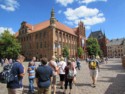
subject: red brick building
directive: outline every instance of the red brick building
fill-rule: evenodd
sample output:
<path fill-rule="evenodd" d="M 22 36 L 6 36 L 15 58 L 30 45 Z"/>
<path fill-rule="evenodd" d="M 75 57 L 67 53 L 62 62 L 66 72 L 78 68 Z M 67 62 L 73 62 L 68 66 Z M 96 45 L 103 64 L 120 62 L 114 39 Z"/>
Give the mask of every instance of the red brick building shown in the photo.
<path fill-rule="evenodd" d="M 77 49 L 80 45 L 82 48 L 82 41 L 85 44 L 86 43 L 82 40 L 86 40 L 85 29 L 83 22 L 80 21 L 78 25 L 78 27 L 73 29 L 61 23 L 57 20 L 56 20 L 55 16 L 54 9 L 52 9 L 51 14 L 50 20 L 48 20 L 44 22 L 34 25 L 29 24 L 26 22 L 25 21 L 21 23 L 21 26 L 19 30 L 16 34 L 17 37 L 21 43 L 22 47 L 22 54 L 23 54 L 28 58 L 30 59 L 31 58 L 34 56 L 38 57 L 36 58 L 46 57 L 50 59 L 52 55 L 54 55 L 58 56 L 62 55 L 62 50 L 65 45 L 67 45 L 69 48 L 70 56 L 75 56 L 77 52 Z M 83 47 L 84 50 L 85 46 L 85 45 Z"/>

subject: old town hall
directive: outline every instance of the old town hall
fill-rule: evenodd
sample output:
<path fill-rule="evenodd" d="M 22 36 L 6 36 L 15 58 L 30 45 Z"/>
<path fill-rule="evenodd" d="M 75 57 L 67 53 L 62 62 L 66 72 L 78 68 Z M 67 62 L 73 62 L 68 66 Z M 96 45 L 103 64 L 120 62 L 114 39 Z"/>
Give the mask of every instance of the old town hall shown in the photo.
<path fill-rule="evenodd" d="M 62 55 L 62 51 L 63 47 L 67 45 L 69 49 L 69 53 L 71 57 L 72 57 L 76 56 L 78 47 L 83 47 L 81 48 L 85 49 L 85 41 L 86 37 L 85 32 L 85 27 L 83 23 L 83 22 L 80 21 L 77 28 L 71 28 L 61 23 L 57 20 L 56 20 L 55 16 L 54 9 L 52 9 L 51 14 L 51 16 L 49 20 L 45 21 L 35 25 L 32 25 L 26 22 L 25 21 L 21 23 L 21 26 L 19 30 L 16 34 L 16 36 L 19 40 L 22 46 L 21 52 L 22 52 L 27 59 L 31 59 L 34 56 L 38 57 L 36 58 L 47 57 L 49 60 L 53 55 L 58 56 Z"/>

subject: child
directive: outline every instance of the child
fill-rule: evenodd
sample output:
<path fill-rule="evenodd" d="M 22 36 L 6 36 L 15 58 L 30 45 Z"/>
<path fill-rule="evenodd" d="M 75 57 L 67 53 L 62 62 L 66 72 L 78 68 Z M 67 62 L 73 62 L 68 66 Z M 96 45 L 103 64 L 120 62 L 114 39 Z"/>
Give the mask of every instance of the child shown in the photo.
<path fill-rule="evenodd" d="M 30 61 L 32 62 L 29 62 L 28 68 L 29 78 L 29 93 L 32 94 L 34 93 L 34 86 L 33 85 L 35 77 L 35 73 L 36 65 L 35 67 L 34 62 Z"/>

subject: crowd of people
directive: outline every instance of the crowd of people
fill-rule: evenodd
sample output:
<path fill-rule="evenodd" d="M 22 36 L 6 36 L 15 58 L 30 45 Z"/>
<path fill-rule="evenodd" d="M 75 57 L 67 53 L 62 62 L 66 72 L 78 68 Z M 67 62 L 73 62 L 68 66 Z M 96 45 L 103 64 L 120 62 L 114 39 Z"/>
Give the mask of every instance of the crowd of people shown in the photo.
<path fill-rule="evenodd" d="M 29 85 L 29 94 L 35 94 L 34 83 L 35 81 L 38 89 L 37 90 L 38 94 L 51 94 L 52 91 L 52 94 L 56 94 L 57 77 L 59 74 L 60 82 L 60 89 L 63 89 L 63 94 L 67 94 L 67 87 L 69 86 L 69 92 L 68 94 L 71 94 L 73 83 L 75 86 L 76 81 L 77 71 L 80 70 L 81 66 L 80 65 L 80 59 L 78 58 L 71 58 L 66 61 L 65 61 L 64 57 L 60 57 L 58 61 L 55 56 L 52 56 L 51 60 L 48 61 L 48 59 L 44 57 L 40 59 L 40 65 L 36 65 L 36 57 L 33 57 L 31 61 L 29 62 L 28 63 L 28 68 L 25 68 L 25 66 L 23 66 L 23 62 L 25 58 L 23 55 L 19 55 L 16 61 L 14 61 L 15 64 L 13 65 L 12 70 L 14 70 L 13 74 L 17 75 L 15 78 L 15 80 L 7 83 L 8 93 L 9 94 L 23 94 L 23 85 L 22 81 L 25 74 L 28 73 Z M 94 56 L 92 56 L 86 61 L 90 70 L 90 75 L 92 79 L 92 87 L 96 87 L 96 83 L 98 75 L 99 67 L 99 63 L 97 59 L 96 60 Z M 13 62 L 11 61 L 13 60 L 9 60 L 7 64 L 11 63 L 9 61 Z M 0 64 L 3 66 L 4 63 Z"/>

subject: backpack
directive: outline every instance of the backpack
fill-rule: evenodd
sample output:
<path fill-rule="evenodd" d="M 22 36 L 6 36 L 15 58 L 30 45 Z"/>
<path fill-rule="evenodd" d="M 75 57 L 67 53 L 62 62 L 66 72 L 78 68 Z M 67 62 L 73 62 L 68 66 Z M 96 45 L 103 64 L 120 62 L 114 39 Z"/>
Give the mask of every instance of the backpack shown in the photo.
<path fill-rule="evenodd" d="M 12 68 L 14 64 L 14 63 L 10 64 L 9 64 L 5 66 L 4 66 L 3 70 L 0 74 L 0 81 L 1 83 L 5 83 L 5 84 L 14 80 L 16 76 L 14 74 L 12 70 Z"/>
<path fill-rule="evenodd" d="M 68 79 L 73 79 L 75 74 L 74 75 L 74 70 L 70 69 L 69 70 L 67 76 Z"/>
<path fill-rule="evenodd" d="M 97 65 L 97 62 L 95 61 L 90 61 L 90 65 L 89 63 L 90 69 L 96 69 Z"/>

